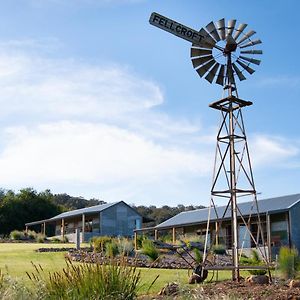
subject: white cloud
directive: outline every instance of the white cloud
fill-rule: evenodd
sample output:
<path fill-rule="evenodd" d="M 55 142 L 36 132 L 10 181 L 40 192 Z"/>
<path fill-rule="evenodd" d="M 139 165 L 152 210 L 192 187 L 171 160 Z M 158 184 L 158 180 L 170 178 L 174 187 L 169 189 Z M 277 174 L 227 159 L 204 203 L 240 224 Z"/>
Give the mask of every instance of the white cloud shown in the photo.
<path fill-rule="evenodd" d="M 20 113 L 25 114 L 45 114 L 57 115 L 61 117 L 82 116 L 109 118 L 119 116 L 131 112 L 141 111 L 152 107 L 161 104 L 163 100 L 163 95 L 158 85 L 150 81 L 138 77 L 125 67 L 107 66 L 93 66 L 82 64 L 69 60 L 53 60 L 34 57 L 27 55 L 10 55 L 4 53 L 0 55 L 0 87 L 2 92 L 0 103 L 2 108 L 0 115 Z"/>
<path fill-rule="evenodd" d="M 20 188 L 26 186 L 50 188 L 55 190 L 60 187 L 60 191 L 96 197 L 101 185 L 101 194 L 112 200 L 118 200 L 108 195 L 114 195 L 122 198 L 144 194 L 150 189 L 154 191 L 163 182 L 168 190 L 175 190 L 180 184 L 187 183 L 188 179 L 210 174 L 212 160 L 211 155 L 205 148 L 201 149 L 201 123 L 171 117 L 154 108 L 162 104 L 165 99 L 159 85 L 134 73 L 130 68 L 113 65 L 93 65 L 68 59 L 50 59 L 35 54 L 25 45 L 26 52 L 22 51 L 22 42 L 5 43 L 0 50 L 0 87 L 2 91 L 0 116 L 6 120 L 1 133 L 0 168 L 5 171 L 0 174 L 0 180 L 5 187 Z M 11 46 L 15 51 L 8 51 Z"/>
<path fill-rule="evenodd" d="M 285 167 L 288 160 L 289 159 L 299 156 L 300 151 L 295 142 L 283 139 L 284 138 L 266 136 L 262 135 L 257 135 L 250 141 L 253 162 L 254 162 L 255 166 L 272 168 L 273 167 Z"/>
<path fill-rule="evenodd" d="M 176 178 L 194 175 L 206 175 L 211 170 L 206 155 L 200 155 L 192 150 L 188 151 L 179 148 L 167 147 L 162 146 L 124 129 L 109 125 L 73 122 L 47 123 L 31 129 L 23 127 L 6 129 L 6 143 L 5 148 L 0 155 L 0 169 L 5 171 L 0 174 L 0 182 L 8 185 L 13 184 L 26 185 L 46 183 L 51 184 L 62 183 L 116 185 L 123 182 L 136 182 L 135 186 L 148 183 L 159 182 L 170 176 Z"/>

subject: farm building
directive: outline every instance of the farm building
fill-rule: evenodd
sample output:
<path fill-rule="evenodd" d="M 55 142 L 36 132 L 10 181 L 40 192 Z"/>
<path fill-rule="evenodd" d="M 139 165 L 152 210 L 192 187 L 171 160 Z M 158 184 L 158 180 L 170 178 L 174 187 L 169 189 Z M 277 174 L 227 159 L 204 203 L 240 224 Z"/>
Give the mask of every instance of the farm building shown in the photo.
<path fill-rule="evenodd" d="M 265 246 L 273 257 L 278 253 L 281 246 L 295 246 L 300 251 L 300 194 L 294 194 L 280 197 L 258 200 L 258 204 L 261 222 L 264 235 Z M 207 226 L 208 213 L 209 209 L 205 208 L 196 210 L 183 212 L 152 228 L 146 228 L 135 231 L 136 235 L 146 231 L 155 231 L 155 239 L 159 239 L 159 236 L 171 232 L 174 244 L 180 235 L 196 234 L 205 238 Z M 231 247 L 231 211 L 229 207 L 222 222 L 218 237 L 219 243 L 224 244 L 229 250 Z M 255 246 L 254 242 L 240 217 L 239 218 L 239 247 L 250 248 Z M 262 245 L 262 239 L 258 232 L 258 221 L 257 214 L 251 216 L 251 221 L 249 228 L 251 233 L 261 247 Z M 210 224 L 208 237 L 211 239 L 215 235 L 217 218 L 215 212 L 211 210 Z M 248 217 L 251 210 L 252 202 L 239 203 L 239 209 L 244 217 Z M 216 207 L 219 216 L 222 216 L 225 210 L 225 206 Z"/>
<path fill-rule="evenodd" d="M 88 241 L 95 236 L 124 236 L 129 237 L 133 236 L 134 230 L 141 228 L 142 220 L 142 216 L 135 210 L 123 201 L 120 202 L 104 204 L 65 212 L 46 220 L 42 220 L 28 223 L 25 224 L 27 231 L 29 227 L 40 225 L 44 234 L 46 233 L 46 226 L 49 225 L 55 226 L 55 236 L 67 237 L 69 241 L 75 241 L 75 232 L 77 228 L 80 232 L 80 241 Z"/>

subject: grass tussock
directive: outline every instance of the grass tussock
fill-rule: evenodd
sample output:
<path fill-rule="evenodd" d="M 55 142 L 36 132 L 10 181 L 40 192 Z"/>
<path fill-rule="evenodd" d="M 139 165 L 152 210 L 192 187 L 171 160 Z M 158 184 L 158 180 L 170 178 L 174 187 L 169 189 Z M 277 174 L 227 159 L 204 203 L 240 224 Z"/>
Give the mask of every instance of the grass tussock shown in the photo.
<path fill-rule="evenodd" d="M 281 247 L 280 250 L 278 263 L 279 261 L 279 269 L 282 275 L 285 279 L 292 279 L 296 277 L 297 273 L 300 268 L 300 258 L 297 249 L 293 248 L 291 249 L 288 247 Z"/>
<path fill-rule="evenodd" d="M 256 249 L 252 249 L 251 252 L 251 257 L 244 256 L 240 257 L 240 261 L 241 265 L 257 266 L 261 266 L 265 265 Z M 252 275 L 265 275 L 267 272 L 267 270 L 261 269 L 257 269 L 255 270 L 248 270 L 248 274 L 249 273 Z"/>
<path fill-rule="evenodd" d="M 147 256 L 148 256 L 151 261 L 153 261 L 157 260 L 159 256 L 159 252 L 157 248 L 155 246 L 152 240 L 150 240 L 144 239 L 142 243 L 142 253 Z"/>
<path fill-rule="evenodd" d="M 110 299 L 127 300 L 136 299 L 138 287 L 140 280 L 140 272 L 136 270 L 136 268 L 127 266 L 125 261 L 118 264 L 113 260 L 111 260 L 111 264 L 103 265 L 97 263 L 91 264 L 86 263 L 82 264 L 75 264 L 68 260 L 65 268 L 61 271 L 51 273 L 47 276 L 41 267 L 34 265 L 35 269 L 35 272 L 26 275 L 36 284 L 43 287 L 40 293 L 44 299 L 60 299 L 64 300 L 79 299 Z"/>

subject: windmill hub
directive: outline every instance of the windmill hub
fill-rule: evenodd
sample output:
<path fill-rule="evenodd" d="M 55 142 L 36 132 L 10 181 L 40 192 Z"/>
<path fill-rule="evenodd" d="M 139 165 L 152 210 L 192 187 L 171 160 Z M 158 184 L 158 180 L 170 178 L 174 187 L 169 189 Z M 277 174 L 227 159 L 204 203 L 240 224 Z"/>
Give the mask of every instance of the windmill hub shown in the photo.
<path fill-rule="evenodd" d="M 227 55 L 231 53 L 231 52 L 235 52 L 237 48 L 237 44 L 231 35 L 228 35 L 226 39 L 226 45 L 224 51 L 223 51 L 225 55 Z"/>

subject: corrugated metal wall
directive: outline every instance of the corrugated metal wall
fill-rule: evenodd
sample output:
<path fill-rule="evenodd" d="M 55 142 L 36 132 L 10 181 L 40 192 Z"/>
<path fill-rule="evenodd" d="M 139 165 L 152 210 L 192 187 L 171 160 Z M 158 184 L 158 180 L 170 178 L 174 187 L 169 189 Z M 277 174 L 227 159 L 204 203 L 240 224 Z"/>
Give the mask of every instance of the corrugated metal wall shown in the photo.
<path fill-rule="evenodd" d="M 291 241 L 294 246 L 298 249 L 298 250 L 300 254 L 300 221 L 299 223 L 300 215 L 300 204 L 299 202 L 293 206 L 290 210 L 290 221 L 291 229 L 290 227 L 291 233 Z"/>
<path fill-rule="evenodd" d="M 141 223 L 141 217 L 132 209 L 123 203 L 120 203 L 116 205 L 107 209 L 100 213 L 100 235 L 117 236 L 133 236 L 133 231 L 136 227 L 136 223 Z"/>

